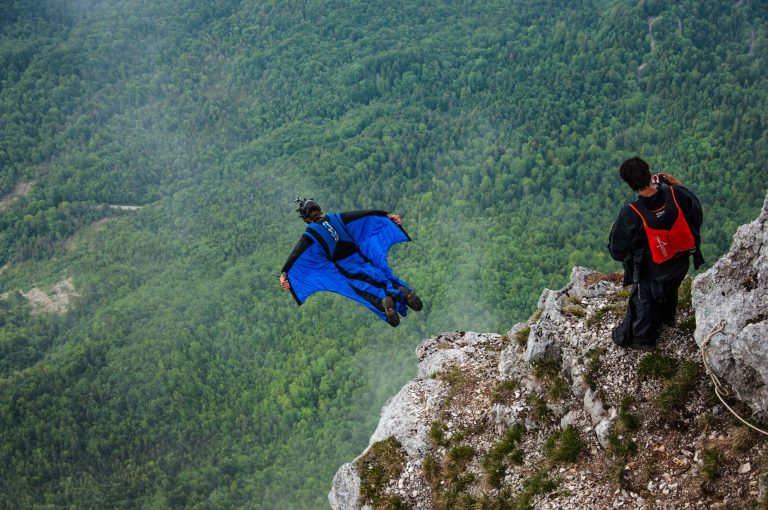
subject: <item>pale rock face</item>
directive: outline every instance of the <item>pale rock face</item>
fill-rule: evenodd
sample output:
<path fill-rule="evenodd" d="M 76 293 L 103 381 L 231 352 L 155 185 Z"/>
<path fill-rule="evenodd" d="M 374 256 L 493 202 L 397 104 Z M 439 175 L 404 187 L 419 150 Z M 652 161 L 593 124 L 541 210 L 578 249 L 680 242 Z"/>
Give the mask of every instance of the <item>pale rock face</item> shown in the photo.
<path fill-rule="evenodd" d="M 528 363 L 534 363 L 547 359 L 560 359 L 561 353 L 559 344 L 560 334 L 560 326 L 564 319 L 561 309 L 561 298 L 566 295 L 567 287 L 556 291 L 545 289 L 540 299 L 538 308 L 543 311 L 541 317 L 536 323 L 532 325 L 524 356 L 524 360 Z"/>
<path fill-rule="evenodd" d="M 329 495 L 329 502 L 332 508 L 338 510 L 356 510 L 360 492 L 360 480 L 353 463 L 346 463 L 338 469 L 333 479 L 332 489 Z"/>
<path fill-rule="evenodd" d="M 593 270 L 581 266 L 577 266 L 572 269 L 570 286 L 565 289 L 569 295 L 573 295 L 584 298 L 593 298 L 603 296 L 615 289 L 615 284 L 608 280 L 602 279 L 593 282 L 595 274 Z"/>
<path fill-rule="evenodd" d="M 714 372 L 734 390 L 740 399 L 749 404 L 755 414 L 764 417 L 768 416 L 768 314 L 768 196 L 760 215 L 754 222 L 739 227 L 734 237 L 730 252 L 723 257 L 710 269 L 695 279 L 692 290 L 693 305 L 696 311 L 696 323 L 695 340 L 700 347 L 715 327 L 723 321 L 722 333 L 713 333 L 705 349 L 709 362 Z"/>
<path fill-rule="evenodd" d="M 566 321 L 562 311 L 564 299 L 570 296 L 590 299 L 606 295 L 609 292 L 615 290 L 616 284 L 606 279 L 593 278 L 596 273 L 592 270 L 581 266 L 573 267 L 570 283 L 560 290 L 545 289 L 538 302 L 538 308 L 541 312 L 541 318 L 532 325 L 524 357 L 526 363 L 534 363 L 546 359 L 560 359 L 561 353 L 560 345 L 563 334 L 562 324 Z"/>
<path fill-rule="evenodd" d="M 401 443 L 408 456 L 414 458 L 423 458 L 429 449 L 427 441 L 430 425 L 437 417 L 441 402 L 446 398 L 446 384 L 436 379 L 418 377 L 405 385 L 397 395 L 389 400 L 383 407 L 379 424 L 369 441 L 369 448 L 376 442 L 383 441 L 393 436 Z M 360 479 L 353 462 L 342 465 L 334 477 L 332 489 L 328 497 L 332 508 L 336 510 L 357 510 L 360 491 Z M 367 448 L 360 456 L 361 457 L 369 450 Z"/>
<path fill-rule="evenodd" d="M 607 449 L 609 445 L 608 437 L 612 429 L 612 425 L 615 420 L 617 413 L 614 407 L 607 412 L 602 403 L 594 394 L 591 389 L 587 389 L 583 399 L 583 405 L 595 427 L 595 431 L 598 441 L 602 447 Z"/>
<path fill-rule="evenodd" d="M 499 364 L 499 373 L 506 378 L 522 378 L 528 372 L 528 368 L 526 364 L 522 362 L 521 358 L 517 355 L 516 342 L 515 338 L 520 331 L 531 326 L 526 323 L 517 323 L 506 335 L 512 340 L 511 345 L 504 349 L 500 355 Z"/>
<path fill-rule="evenodd" d="M 396 396 L 387 403 L 383 409 L 378 427 L 370 439 L 369 446 L 379 441 L 383 441 L 393 436 L 401 443 L 408 456 L 423 456 L 428 450 L 427 439 L 430 424 L 437 418 L 441 402 L 445 397 L 445 384 L 437 379 L 416 379 L 406 384 Z"/>

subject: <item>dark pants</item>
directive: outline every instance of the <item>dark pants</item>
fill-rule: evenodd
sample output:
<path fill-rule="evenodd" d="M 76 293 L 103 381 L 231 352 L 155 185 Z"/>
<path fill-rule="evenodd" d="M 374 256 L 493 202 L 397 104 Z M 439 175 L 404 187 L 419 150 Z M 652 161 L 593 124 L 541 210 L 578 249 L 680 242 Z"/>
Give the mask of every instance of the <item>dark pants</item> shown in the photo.
<path fill-rule="evenodd" d="M 628 302 L 626 315 L 622 323 L 617 326 L 612 333 L 613 340 L 617 345 L 624 346 L 632 344 L 655 345 L 658 338 L 660 325 L 664 323 L 670 326 L 674 324 L 678 298 L 678 289 L 684 277 L 666 282 L 642 282 L 633 286 Z"/>

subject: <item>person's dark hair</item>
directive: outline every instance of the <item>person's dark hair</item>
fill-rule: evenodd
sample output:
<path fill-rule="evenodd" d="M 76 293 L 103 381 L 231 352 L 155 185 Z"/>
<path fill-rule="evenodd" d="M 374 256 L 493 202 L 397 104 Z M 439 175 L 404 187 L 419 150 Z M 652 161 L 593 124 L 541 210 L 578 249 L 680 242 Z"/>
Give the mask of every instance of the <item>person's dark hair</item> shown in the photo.
<path fill-rule="evenodd" d="M 623 162 L 620 168 L 619 172 L 622 178 L 635 192 L 651 185 L 651 175 L 649 166 L 645 161 L 638 157 L 633 157 Z"/>
<path fill-rule="evenodd" d="M 315 199 L 309 198 L 310 199 L 299 197 L 294 202 L 299 206 L 296 212 L 298 212 L 300 217 L 301 218 L 306 221 L 312 217 L 315 211 L 320 212 L 322 211 L 318 203 L 313 200 Z"/>

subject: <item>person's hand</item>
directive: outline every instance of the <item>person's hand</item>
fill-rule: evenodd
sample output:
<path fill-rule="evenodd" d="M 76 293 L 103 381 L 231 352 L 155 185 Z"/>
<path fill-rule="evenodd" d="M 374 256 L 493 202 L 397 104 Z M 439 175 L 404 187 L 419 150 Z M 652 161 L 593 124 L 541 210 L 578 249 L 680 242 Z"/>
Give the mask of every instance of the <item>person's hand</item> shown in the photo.
<path fill-rule="evenodd" d="M 280 276 L 280 284 L 283 290 L 284 289 L 290 289 L 290 284 L 286 273 L 282 273 Z"/>
<path fill-rule="evenodd" d="M 682 184 L 680 180 L 669 174 L 663 173 L 659 174 L 664 177 L 670 185 L 681 186 Z"/>
<path fill-rule="evenodd" d="M 388 214 L 387 217 L 389 218 L 395 223 L 399 226 L 401 225 L 401 217 L 395 214 Z"/>

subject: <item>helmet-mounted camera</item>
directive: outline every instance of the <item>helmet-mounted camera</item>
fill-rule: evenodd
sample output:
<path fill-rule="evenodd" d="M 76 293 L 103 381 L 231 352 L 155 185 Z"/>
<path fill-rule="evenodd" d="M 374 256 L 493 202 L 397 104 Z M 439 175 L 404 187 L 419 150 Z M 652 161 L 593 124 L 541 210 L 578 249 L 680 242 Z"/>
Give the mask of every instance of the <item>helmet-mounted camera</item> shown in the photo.
<path fill-rule="evenodd" d="M 314 211 L 320 211 L 321 209 L 318 203 L 312 198 L 308 198 L 298 197 L 294 201 L 298 206 L 296 211 L 302 219 L 306 220 L 310 215 Z"/>

